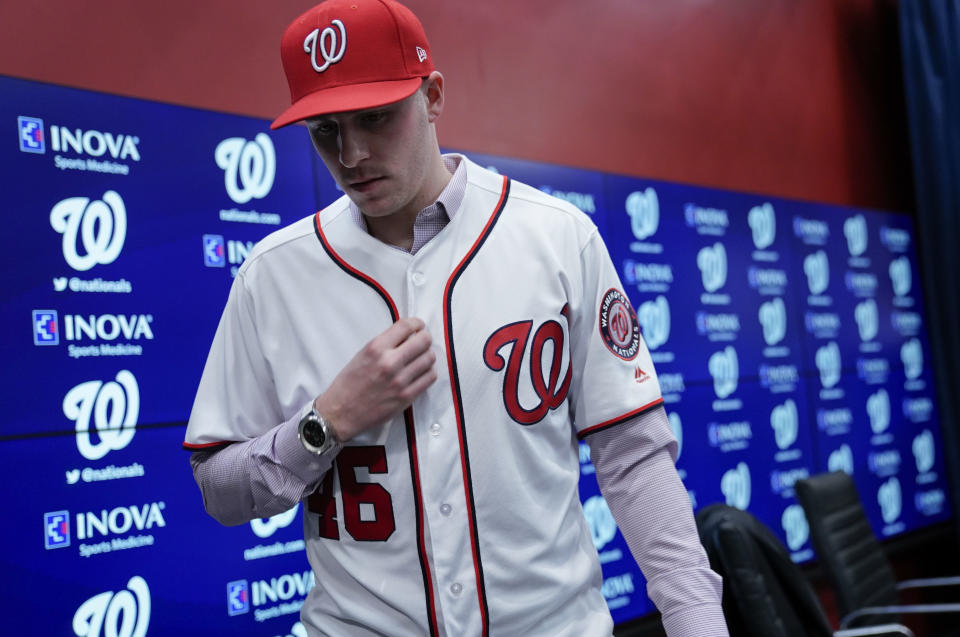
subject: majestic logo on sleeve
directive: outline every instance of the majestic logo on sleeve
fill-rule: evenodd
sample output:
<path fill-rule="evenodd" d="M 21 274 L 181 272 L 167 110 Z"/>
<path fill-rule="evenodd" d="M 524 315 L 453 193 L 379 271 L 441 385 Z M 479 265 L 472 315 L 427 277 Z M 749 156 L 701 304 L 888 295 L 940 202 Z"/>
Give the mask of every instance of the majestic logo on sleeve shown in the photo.
<path fill-rule="evenodd" d="M 555 320 L 549 320 L 540 325 L 534 333 L 530 349 L 529 364 L 533 392 L 539 400 L 538 404 L 528 409 L 521 404 L 520 393 L 521 368 L 533 325 L 532 319 L 506 325 L 498 329 L 488 338 L 483 351 L 484 363 L 495 372 L 506 369 L 503 387 L 503 396 L 506 409 L 512 419 L 522 425 L 532 425 L 543 419 L 549 411 L 558 408 L 566 398 L 571 380 L 571 368 L 568 361 L 566 373 L 561 382 L 560 377 L 565 347 L 565 338 L 563 326 Z M 544 363 L 545 353 L 550 357 L 548 376 L 544 375 Z M 509 360 L 504 359 L 499 351 L 510 345 Z M 560 313 L 566 317 L 568 310 L 566 305 Z"/>
<path fill-rule="evenodd" d="M 599 327 L 602 339 L 609 350 L 619 357 L 625 360 L 632 360 L 636 357 L 639 350 L 640 336 L 639 326 L 636 314 L 626 296 L 617 289 L 609 289 L 605 294 L 601 302 L 599 317 Z"/>
<path fill-rule="evenodd" d="M 316 28 L 305 37 L 303 48 L 305 53 L 309 53 L 312 66 L 317 73 L 322 73 L 332 64 L 339 62 L 342 58 L 345 52 L 347 38 L 345 27 L 342 21 L 338 19 L 333 19 L 332 24 L 337 30 L 329 26 L 322 29 Z M 324 60 L 323 64 L 318 64 L 317 56 L 318 52 Z"/>

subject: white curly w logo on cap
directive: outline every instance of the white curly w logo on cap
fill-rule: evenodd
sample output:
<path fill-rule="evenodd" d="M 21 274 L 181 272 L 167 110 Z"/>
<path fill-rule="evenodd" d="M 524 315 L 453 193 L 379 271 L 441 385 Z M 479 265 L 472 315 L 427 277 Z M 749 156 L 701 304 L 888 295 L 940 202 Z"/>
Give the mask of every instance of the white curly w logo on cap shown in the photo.
<path fill-rule="evenodd" d="M 344 55 L 347 41 L 345 26 L 339 19 L 334 19 L 332 25 L 337 27 L 337 31 L 329 25 L 323 29 L 316 28 L 305 37 L 303 46 L 304 52 L 310 54 L 311 65 L 317 73 L 322 73 L 332 64 L 339 62 Z M 324 61 L 323 65 L 318 65 L 317 54 L 318 50 Z"/>

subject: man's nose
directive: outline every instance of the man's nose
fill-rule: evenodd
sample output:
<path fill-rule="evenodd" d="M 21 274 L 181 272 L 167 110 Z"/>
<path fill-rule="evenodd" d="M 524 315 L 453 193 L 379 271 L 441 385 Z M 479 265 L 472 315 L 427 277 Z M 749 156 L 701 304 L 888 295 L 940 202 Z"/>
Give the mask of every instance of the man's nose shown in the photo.
<path fill-rule="evenodd" d="M 347 130 L 342 126 L 338 132 L 339 160 L 342 165 L 347 168 L 352 168 L 357 166 L 360 162 L 369 157 L 368 147 L 363 135 L 355 131 Z"/>

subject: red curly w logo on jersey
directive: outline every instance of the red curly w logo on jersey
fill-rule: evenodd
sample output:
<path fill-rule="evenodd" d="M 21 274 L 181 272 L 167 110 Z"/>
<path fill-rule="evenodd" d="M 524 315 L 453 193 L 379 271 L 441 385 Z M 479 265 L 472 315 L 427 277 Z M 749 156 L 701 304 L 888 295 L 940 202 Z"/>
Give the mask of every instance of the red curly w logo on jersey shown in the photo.
<path fill-rule="evenodd" d="M 484 363 L 495 372 L 506 370 L 503 387 L 504 404 L 508 413 L 514 421 L 524 426 L 532 425 L 543 419 L 549 411 L 560 406 L 566 398 L 571 380 L 571 370 L 569 364 L 564 378 L 560 382 L 560 375 L 565 342 L 563 326 L 555 320 L 544 321 L 533 333 L 532 344 L 530 337 L 533 326 L 532 319 L 511 323 L 499 328 L 488 338 L 483 351 Z M 520 402 L 519 391 L 522 364 L 528 344 L 530 345 L 529 374 L 534 392 L 539 399 L 539 404 L 526 409 Z M 549 342 L 552 353 L 548 373 L 544 374 L 544 350 Z M 505 359 L 499 352 L 509 344 L 509 358 Z M 567 317 L 568 307 L 564 306 L 560 313 Z"/>

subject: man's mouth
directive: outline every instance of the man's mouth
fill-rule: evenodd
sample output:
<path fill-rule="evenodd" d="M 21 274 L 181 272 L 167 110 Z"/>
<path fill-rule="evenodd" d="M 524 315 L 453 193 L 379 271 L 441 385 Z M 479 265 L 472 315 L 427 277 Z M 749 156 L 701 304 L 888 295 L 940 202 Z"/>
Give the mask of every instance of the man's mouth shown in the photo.
<path fill-rule="evenodd" d="M 349 181 L 348 186 L 353 190 L 359 192 L 365 192 L 373 188 L 377 183 L 386 178 L 382 177 L 370 177 L 372 178 L 367 178 Z"/>

